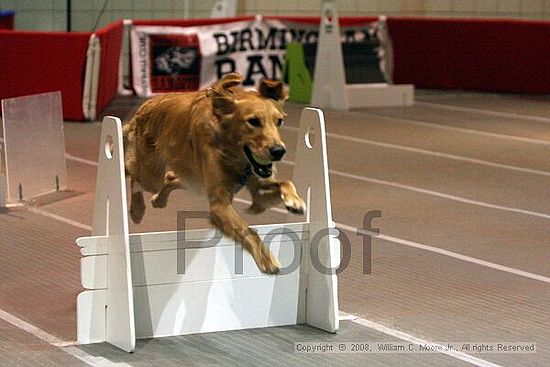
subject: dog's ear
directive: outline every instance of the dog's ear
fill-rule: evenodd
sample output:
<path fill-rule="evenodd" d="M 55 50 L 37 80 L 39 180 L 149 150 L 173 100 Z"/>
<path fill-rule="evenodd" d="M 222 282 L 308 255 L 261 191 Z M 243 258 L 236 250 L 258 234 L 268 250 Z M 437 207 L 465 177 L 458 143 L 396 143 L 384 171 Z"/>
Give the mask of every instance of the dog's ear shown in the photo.
<path fill-rule="evenodd" d="M 287 99 L 287 96 L 284 90 L 283 82 L 275 80 L 261 79 L 259 87 L 259 91 L 262 96 L 272 99 L 276 101 L 283 101 Z"/>
<path fill-rule="evenodd" d="M 238 86 L 242 83 L 243 77 L 237 73 L 228 73 L 221 79 L 217 81 L 212 85 L 211 90 L 212 104 L 214 115 L 220 118 L 231 114 L 235 112 L 236 108 L 235 102 L 232 96 L 232 92 L 230 88 Z"/>
<path fill-rule="evenodd" d="M 212 103 L 213 111 L 214 115 L 221 119 L 223 115 L 224 116 L 229 115 L 235 112 L 236 108 L 236 105 L 232 97 L 226 96 L 218 96 L 220 95 L 212 97 Z"/>
<path fill-rule="evenodd" d="M 238 85 L 242 83 L 243 79 L 242 75 L 241 75 L 237 73 L 230 73 L 225 75 L 224 75 L 222 79 L 220 81 L 220 85 L 222 89 L 227 89 Z"/>
<path fill-rule="evenodd" d="M 223 76 L 223 78 L 217 81 L 213 84 L 211 88 L 214 95 L 225 95 L 230 93 L 230 88 L 235 87 L 241 84 L 243 80 L 243 78 L 240 74 L 236 73 L 230 73 Z"/>

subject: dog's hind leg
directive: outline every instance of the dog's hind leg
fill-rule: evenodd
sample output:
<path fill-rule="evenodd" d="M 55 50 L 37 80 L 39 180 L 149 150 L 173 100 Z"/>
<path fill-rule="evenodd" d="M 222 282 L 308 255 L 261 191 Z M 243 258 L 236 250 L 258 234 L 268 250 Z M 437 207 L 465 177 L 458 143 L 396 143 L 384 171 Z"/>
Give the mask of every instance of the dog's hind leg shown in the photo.
<path fill-rule="evenodd" d="M 272 178 L 266 179 L 260 179 L 254 176 L 250 178 L 247 186 L 251 194 L 253 201 L 252 205 L 248 208 L 248 212 L 255 214 L 261 213 L 267 209 L 283 203 L 289 212 L 296 214 L 302 214 L 305 212 L 306 206 L 305 202 L 298 194 L 294 184 L 290 181 L 278 181 Z"/>
<path fill-rule="evenodd" d="M 167 171 L 164 177 L 163 185 L 158 193 L 154 194 L 151 199 L 152 206 L 156 208 L 163 208 L 167 205 L 167 201 L 170 193 L 174 190 L 179 189 L 183 189 L 185 188 L 180 178 L 172 171 Z"/>
<path fill-rule="evenodd" d="M 131 200 L 130 209 L 129 213 L 131 218 L 134 223 L 140 223 L 145 213 L 145 203 L 143 193 L 143 189 L 141 185 L 132 177 L 130 183 L 131 181 L 131 189 L 132 193 Z"/>

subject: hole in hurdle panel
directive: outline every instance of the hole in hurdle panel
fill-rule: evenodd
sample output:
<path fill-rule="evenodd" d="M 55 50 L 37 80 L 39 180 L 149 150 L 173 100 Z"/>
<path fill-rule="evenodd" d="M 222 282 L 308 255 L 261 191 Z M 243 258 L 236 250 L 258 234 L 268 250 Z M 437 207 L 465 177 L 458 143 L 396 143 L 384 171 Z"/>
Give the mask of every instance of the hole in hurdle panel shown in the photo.
<path fill-rule="evenodd" d="M 331 9 L 329 8 L 330 9 L 326 9 L 324 13 L 324 17 L 323 20 L 324 24 L 331 24 L 333 20 L 333 13 Z"/>
<path fill-rule="evenodd" d="M 105 141 L 105 154 L 108 159 L 112 159 L 113 158 L 114 146 L 114 141 L 111 135 L 107 135 Z"/>
<path fill-rule="evenodd" d="M 316 133 L 314 128 L 312 127 L 310 127 L 305 135 L 305 143 L 307 147 L 311 149 L 314 147 L 316 140 Z"/>

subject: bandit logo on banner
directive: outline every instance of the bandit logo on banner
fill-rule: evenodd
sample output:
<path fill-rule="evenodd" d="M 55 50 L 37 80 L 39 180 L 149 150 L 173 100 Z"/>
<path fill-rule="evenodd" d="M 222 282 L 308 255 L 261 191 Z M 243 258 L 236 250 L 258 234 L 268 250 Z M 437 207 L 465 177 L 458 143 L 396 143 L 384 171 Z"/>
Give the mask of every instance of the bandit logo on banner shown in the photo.
<path fill-rule="evenodd" d="M 146 97 L 159 93 L 196 90 L 210 85 L 226 73 L 239 72 L 244 76 L 243 86 L 254 86 L 261 78 L 282 79 L 285 49 L 288 42 L 296 41 L 306 44 L 315 44 L 318 38 L 318 25 L 285 20 L 257 18 L 249 21 L 239 21 L 205 26 L 187 27 L 163 26 L 133 26 L 131 33 L 131 50 L 133 83 L 134 89 L 139 96 Z M 353 27 L 342 27 L 344 42 L 361 42 L 371 37 L 376 27 L 376 21 Z"/>
<path fill-rule="evenodd" d="M 150 62 L 151 68 L 150 87 L 152 93 L 163 93 L 175 91 L 188 91 L 197 90 L 200 85 L 200 77 L 201 57 L 198 38 L 196 34 L 188 35 L 149 35 L 150 49 Z"/>

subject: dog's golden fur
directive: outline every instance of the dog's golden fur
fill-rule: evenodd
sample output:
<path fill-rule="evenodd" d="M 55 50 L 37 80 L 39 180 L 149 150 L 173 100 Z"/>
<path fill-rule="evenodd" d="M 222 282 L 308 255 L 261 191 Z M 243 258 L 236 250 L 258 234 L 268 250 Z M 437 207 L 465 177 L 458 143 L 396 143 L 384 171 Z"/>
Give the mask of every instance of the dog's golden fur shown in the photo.
<path fill-rule="evenodd" d="M 145 102 L 124 129 L 126 172 L 130 176 L 132 191 L 130 215 L 134 222 L 139 223 L 145 214 L 144 190 L 153 193 L 151 200 L 152 206 L 160 208 L 166 206 L 169 194 L 175 189 L 190 188 L 206 194 L 209 202 L 212 222 L 225 234 L 240 242 L 253 257 L 262 272 L 273 274 L 279 272 L 280 264 L 261 240 L 255 231 L 251 230 L 232 205 L 233 195 L 245 184 L 249 190 L 254 200 L 248 211 L 258 214 L 270 207 L 283 203 L 290 212 L 303 213 L 305 205 L 291 181 L 279 181 L 275 179 L 270 162 L 281 158 L 284 153 L 284 144 L 280 136 L 279 129 L 285 116 L 282 105 L 286 98 L 282 83 L 265 80 L 260 83 L 259 92 L 245 90 L 241 87 L 242 77 L 233 73 L 226 76 L 207 89 L 196 92 L 171 94 L 155 97 Z M 273 146 L 281 150 L 277 157 L 273 158 Z"/>

